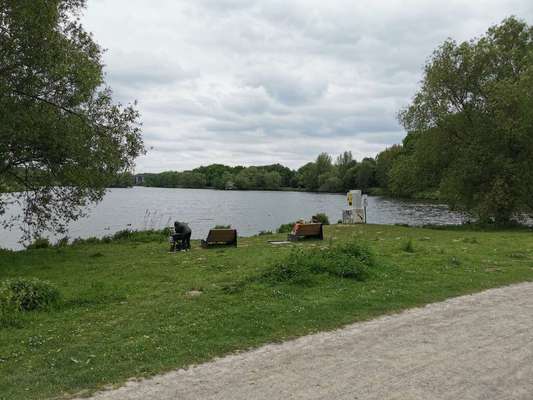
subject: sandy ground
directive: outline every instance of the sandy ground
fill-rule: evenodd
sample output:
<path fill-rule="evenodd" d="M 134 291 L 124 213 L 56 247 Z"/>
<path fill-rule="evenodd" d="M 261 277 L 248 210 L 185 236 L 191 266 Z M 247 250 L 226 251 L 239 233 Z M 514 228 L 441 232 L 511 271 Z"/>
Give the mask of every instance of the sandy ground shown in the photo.
<path fill-rule="evenodd" d="M 156 399 L 160 400 L 259 399 L 339 399 L 456 400 L 485 399 L 533 399 L 533 283 L 525 283 L 452 299 L 447 301 L 362 323 L 357 323 L 337 331 L 322 333 L 275 345 L 268 345 L 256 350 L 226 357 L 185 370 L 180 370 L 139 382 L 130 382 L 120 389 L 97 394 L 92 400 L 137 400 Z"/>

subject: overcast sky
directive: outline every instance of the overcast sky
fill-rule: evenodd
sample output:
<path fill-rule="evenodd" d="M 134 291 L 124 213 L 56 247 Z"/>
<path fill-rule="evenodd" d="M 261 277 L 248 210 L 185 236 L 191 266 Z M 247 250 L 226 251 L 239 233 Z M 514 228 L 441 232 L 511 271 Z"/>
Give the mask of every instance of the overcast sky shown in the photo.
<path fill-rule="evenodd" d="M 89 0 L 83 23 L 100 45 L 108 50 L 105 56 L 107 79 L 114 91 L 116 100 L 125 103 L 138 100 L 144 126 L 144 137 L 149 153 L 138 160 L 137 172 L 188 169 L 217 162 L 232 165 L 260 165 L 278 162 L 296 168 L 315 158 L 318 153 L 325 151 L 335 156 L 348 149 L 359 159 L 375 155 L 384 148 L 401 141 L 405 133 L 396 121 L 396 112 L 407 104 L 417 89 L 425 61 L 434 49 L 448 37 L 465 40 L 478 36 L 507 16 L 515 15 L 533 24 L 533 0 L 527 0 L 232 0 Z"/>

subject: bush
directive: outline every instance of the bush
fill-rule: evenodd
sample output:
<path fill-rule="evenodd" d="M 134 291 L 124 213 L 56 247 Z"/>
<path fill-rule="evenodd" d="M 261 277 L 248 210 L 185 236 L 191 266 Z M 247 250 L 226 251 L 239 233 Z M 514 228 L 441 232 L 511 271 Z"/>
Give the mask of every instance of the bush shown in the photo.
<path fill-rule="evenodd" d="M 312 281 L 313 275 L 324 274 L 332 276 L 357 280 L 364 280 L 370 268 L 376 265 L 375 259 L 371 251 L 366 245 L 355 242 L 350 242 L 324 249 L 311 249 L 299 248 L 295 249 L 284 259 L 276 263 L 265 273 L 261 276 L 259 280 L 273 283 L 286 283 L 304 284 Z"/>
<path fill-rule="evenodd" d="M 38 238 L 33 242 L 27 246 L 27 249 L 44 249 L 52 247 L 50 241 L 46 238 Z"/>
<path fill-rule="evenodd" d="M 231 225 L 217 225 L 212 229 L 231 229 Z"/>
<path fill-rule="evenodd" d="M 257 236 L 266 236 L 273 235 L 273 232 L 271 231 L 260 231 Z"/>
<path fill-rule="evenodd" d="M 17 278 L 3 281 L 0 287 L 0 307 L 5 313 L 11 310 L 18 311 L 30 311 L 44 309 L 54 305 L 58 303 L 60 298 L 60 294 L 57 288 L 49 282 L 40 280 L 36 278 L 29 279 L 25 278 Z"/>
<path fill-rule="evenodd" d="M 311 261 L 308 256 L 306 251 L 302 249 L 295 249 L 283 260 L 275 264 L 265 273 L 258 280 L 273 283 L 286 283 L 303 284 L 309 282 L 311 279 L 311 271 L 313 268 Z"/>
<path fill-rule="evenodd" d="M 67 237 L 63 237 L 56 243 L 55 247 L 59 248 L 68 246 L 69 242 L 69 238 Z"/>
<path fill-rule="evenodd" d="M 107 244 L 119 241 L 144 242 L 153 242 L 157 241 L 159 242 L 166 241 L 170 232 L 169 227 L 161 230 L 147 230 L 143 231 L 129 230 L 122 230 L 117 232 L 111 236 L 105 236 L 101 238 L 93 237 L 84 239 L 78 238 L 72 241 L 73 246 L 88 244 Z"/>
<path fill-rule="evenodd" d="M 324 213 L 319 213 L 315 215 L 311 218 L 314 220 L 325 225 L 329 225 L 330 224 L 328 216 Z"/>
<path fill-rule="evenodd" d="M 290 233 L 292 230 L 296 222 L 292 222 L 290 223 L 282 224 L 277 230 L 278 233 Z"/>
<path fill-rule="evenodd" d="M 127 230 L 122 230 L 117 232 L 112 236 L 112 240 L 118 241 L 119 240 L 126 240 L 131 238 L 133 234 L 133 232 L 132 231 L 125 229 Z"/>

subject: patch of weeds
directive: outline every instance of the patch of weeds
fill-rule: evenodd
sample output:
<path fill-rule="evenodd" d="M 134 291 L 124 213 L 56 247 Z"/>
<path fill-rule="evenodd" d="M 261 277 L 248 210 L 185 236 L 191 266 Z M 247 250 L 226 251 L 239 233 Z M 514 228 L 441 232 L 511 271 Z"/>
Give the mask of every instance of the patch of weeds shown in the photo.
<path fill-rule="evenodd" d="M 69 243 L 69 237 L 65 236 L 66 237 L 61 238 L 55 245 L 56 248 L 60 248 L 67 247 Z"/>
<path fill-rule="evenodd" d="M 21 313 L 16 310 L 16 309 L 12 307 L 0 306 L 0 329 L 11 328 L 21 328 L 22 324 Z"/>
<path fill-rule="evenodd" d="M 27 247 L 28 250 L 43 249 L 49 248 L 53 246 L 51 244 L 48 238 L 37 238 L 30 244 Z"/>
<path fill-rule="evenodd" d="M 79 238 L 74 239 L 72 243 L 72 246 L 74 246 L 86 244 L 98 244 L 102 241 L 99 238 L 95 237 L 90 237 L 85 239 Z"/>
<path fill-rule="evenodd" d="M 403 243 L 401 247 L 401 250 L 408 253 L 414 253 L 415 251 L 412 240 L 410 238 L 409 240 Z"/>
<path fill-rule="evenodd" d="M 127 240 L 132 238 L 134 232 L 126 229 L 127 230 L 122 230 L 115 233 L 112 237 L 112 239 L 116 241 L 121 240 Z"/>
<path fill-rule="evenodd" d="M 264 273 L 256 279 L 260 282 L 272 284 L 285 283 L 304 285 L 312 284 L 315 276 L 320 274 L 324 274 L 336 277 L 358 280 L 364 280 L 370 268 L 376 265 L 375 259 L 371 251 L 367 246 L 357 242 L 350 242 L 326 248 L 300 248 L 294 249 L 283 259 L 277 262 Z"/>
<path fill-rule="evenodd" d="M 40 347 L 45 343 L 46 339 L 41 335 L 37 335 L 33 336 L 30 336 L 28 339 L 27 344 L 29 348 L 34 349 Z"/>
<path fill-rule="evenodd" d="M 46 309 L 58 304 L 61 296 L 59 291 L 54 285 L 47 281 L 40 280 L 36 278 L 16 278 L 3 281 L 0 287 L 0 309 L 4 310 L 7 317 L 12 312 L 32 311 Z"/>
<path fill-rule="evenodd" d="M 103 244 L 107 244 L 115 242 L 140 242 L 144 243 L 153 242 L 159 242 L 166 241 L 170 232 L 168 228 L 161 230 L 148 230 L 144 231 L 126 230 L 122 230 L 117 232 L 111 236 L 105 236 L 101 238 L 91 237 L 85 239 L 79 238 L 75 239 L 72 243 L 73 246 L 82 245 Z"/>
<path fill-rule="evenodd" d="M 113 240 L 113 238 L 109 236 L 105 236 L 100 239 L 100 241 L 101 243 L 108 244 L 112 242 Z"/>
<path fill-rule="evenodd" d="M 468 238 L 463 238 L 462 241 L 463 243 L 472 244 L 479 244 L 479 241 L 474 237 L 466 237 Z"/>
<path fill-rule="evenodd" d="M 460 259 L 454 256 L 451 256 L 448 261 L 448 265 L 452 267 L 457 267 L 461 266 L 462 263 L 461 263 Z"/>
<path fill-rule="evenodd" d="M 246 281 L 242 281 L 240 282 L 236 282 L 226 283 L 221 285 L 221 291 L 226 294 L 234 294 L 239 293 L 243 291 L 245 287 L 247 282 Z"/>

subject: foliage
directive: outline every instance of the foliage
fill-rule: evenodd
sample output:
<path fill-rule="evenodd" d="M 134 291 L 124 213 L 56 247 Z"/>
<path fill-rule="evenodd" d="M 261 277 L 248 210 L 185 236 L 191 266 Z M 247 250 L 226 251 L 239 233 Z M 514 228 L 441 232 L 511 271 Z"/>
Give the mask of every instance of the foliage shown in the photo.
<path fill-rule="evenodd" d="M 141 174 L 144 180 L 143 186 L 156 187 L 181 188 L 215 188 L 221 190 L 228 189 L 251 190 L 277 190 L 283 187 L 290 187 L 292 183 L 294 172 L 288 168 L 277 164 L 267 166 L 253 167 L 246 168 L 241 166 L 235 167 L 231 167 L 219 164 L 211 164 L 213 165 L 199 167 L 190 171 L 179 172 L 173 171 L 168 171 L 157 174 Z"/>
<path fill-rule="evenodd" d="M 330 224 L 328 216 L 324 213 L 318 213 L 312 217 L 313 220 L 317 220 L 316 221 L 325 225 L 329 225 Z"/>
<path fill-rule="evenodd" d="M 129 188 L 134 186 L 135 182 L 134 175 L 130 172 L 127 172 L 116 175 L 108 185 L 109 188 Z"/>
<path fill-rule="evenodd" d="M 27 246 L 27 249 L 42 249 L 51 247 L 51 243 L 50 243 L 49 239 L 45 238 L 36 238 L 32 243 Z"/>
<path fill-rule="evenodd" d="M 378 154 L 376 158 L 376 168 L 375 177 L 377 186 L 384 189 L 388 189 L 390 185 L 389 181 L 390 177 L 390 172 L 395 162 L 398 157 L 402 152 L 402 146 L 398 145 L 393 145 Z"/>
<path fill-rule="evenodd" d="M 277 229 L 277 233 L 290 233 L 296 223 L 297 222 L 292 222 L 290 223 L 283 224 Z"/>
<path fill-rule="evenodd" d="M 54 285 L 47 281 L 43 281 L 36 278 L 15 278 L 3 281 L 0 285 L 0 308 L 6 310 L 25 311 L 29 311 L 45 309 L 57 304 L 60 298 L 60 294 L 58 289 Z"/>
<path fill-rule="evenodd" d="M 1 221 L 6 229 L 19 220 L 26 241 L 48 229 L 61 233 L 65 232 L 67 224 L 83 215 L 86 205 L 101 200 L 106 188 L 119 175 L 131 170 L 135 159 L 143 150 L 138 113 L 133 106 L 123 107 L 112 102 L 111 90 L 105 86 L 102 59 L 102 50 L 80 24 L 80 11 L 85 5 L 85 0 L 0 0 L 0 214 L 4 214 L 7 207 L 17 203 L 23 208 L 23 214 Z M 11 190 L 20 191 L 7 196 L 1 193 Z"/>
<path fill-rule="evenodd" d="M 85 239 L 77 238 L 72 241 L 72 246 L 104 244 L 110 244 L 116 242 L 136 242 L 140 243 L 147 242 L 163 242 L 167 240 L 170 233 L 169 227 L 161 230 L 146 230 L 142 231 L 128 230 L 117 231 L 113 236 L 105 236 L 100 238 L 94 237 L 87 238 Z"/>
<path fill-rule="evenodd" d="M 409 132 L 410 143 L 404 143 L 404 153 L 391 171 L 392 190 L 397 193 L 402 189 L 408 196 L 420 189 L 438 188 L 442 198 L 455 208 L 471 212 L 482 222 L 508 223 L 516 214 L 533 210 L 533 176 L 530 172 L 533 168 L 533 28 L 515 18 L 508 18 L 499 25 L 491 27 L 483 37 L 461 44 L 449 39 L 436 50 L 426 66 L 422 86 L 410 106 L 400 114 L 400 120 Z"/>
<path fill-rule="evenodd" d="M 257 279 L 261 282 L 304 284 L 311 284 L 313 281 L 313 276 L 319 274 L 327 274 L 332 276 L 357 280 L 363 280 L 367 275 L 370 268 L 376 266 L 375 258 L 369 248 L 365 245 L 353 241 L 326 248 L 314 248 L 310 249 L 300 248 L 295 249 L 288 254 L 283 260 L 277 262 Z"/>

